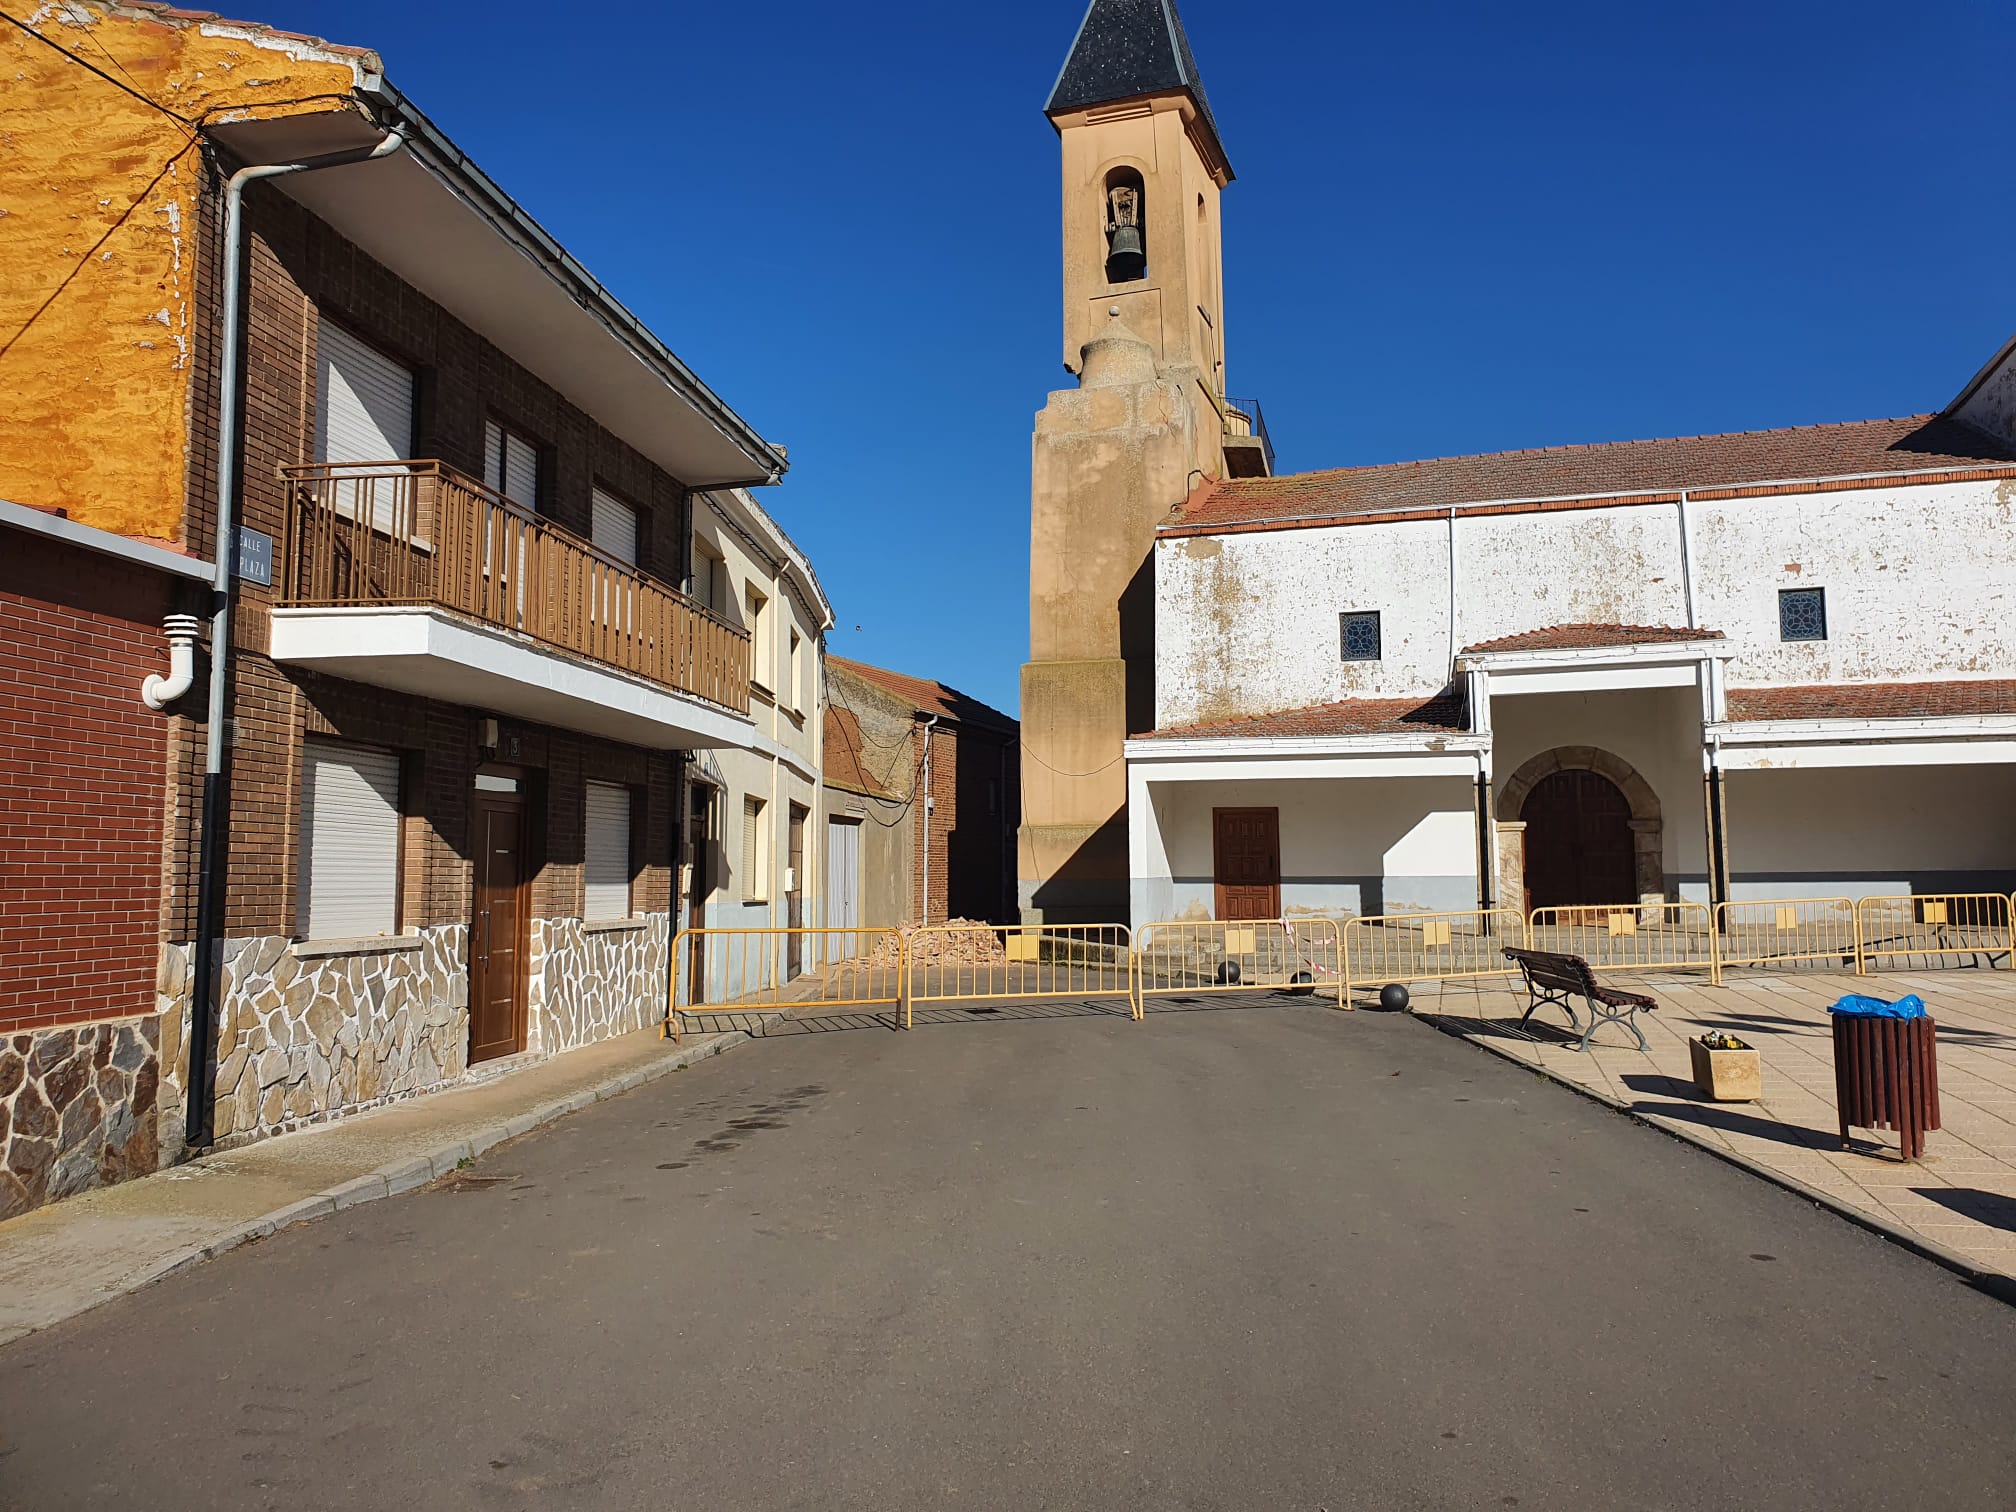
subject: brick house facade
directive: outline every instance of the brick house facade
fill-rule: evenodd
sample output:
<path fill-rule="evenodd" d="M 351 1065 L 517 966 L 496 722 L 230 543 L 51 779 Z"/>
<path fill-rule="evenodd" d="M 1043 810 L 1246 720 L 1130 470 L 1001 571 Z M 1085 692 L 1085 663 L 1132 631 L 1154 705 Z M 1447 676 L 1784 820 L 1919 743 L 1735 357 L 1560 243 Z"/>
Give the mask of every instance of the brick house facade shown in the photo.
<path fill-rule="evenodd" d="M 1003 924 L 1015 921 L 1014 837 L 1020 808 L 1019 726 L 1008 716 L 943 684 L 836 657 L 827 658 L 827 677 L 838 719 L 829 730 L 829 772 L 860 791 L 864 775 L 907 812 L 910 831 L 905 892 L 910 904 L 904 922 L 941 923 L 955 917 Z"/>
<path fill-rule="evenodd" d="M 476 1060 L 553 1054 L 652 1023 L 665 1011 L 688 761 L 695 751 L 752 745 L 749 635 L 739 619 L 686 596 L 696 499 L 780 477 L 786 463 L 386 82 L 375 54 L 249 26 L 207 31 L 196 13 L 135 13 L 92 1 L 67 16 L 76 27 L 146 27 L 157 83 L 186 100 L 256 63 L 263 107 L 217 100 L 218 126 L 193 143 L 151 111 L 83 100 L 78 119 L 41 117 L 77 87 L 60 52 L 21 52 L 20 168 L 94 215 L 131 161 L 171 159 L 171 212 L 111 248 L 69 295 L 90 311 L 37 353 L 29 397 L 75 389 L 120 366 L 126 423 L 102 434 L 88 407 L 42 406 L 46 448 L 0 446 L 12 501 L 0 501 L 0 617 L 9 685 L 0 789 L 0 1216 L 179 1157 L 185 1126 L 205 1143 L 238 1143 L 456 1083 Z M 198 644 L 189 689 L 160 713 L 139 703 L 141 680 L 164 670 L 163 616 L 207 613 L 216 543 L 219 445 L 229 395 L 239 393 L 235 543 L 266 537 L 272 570 L 235 576 L 220 779 L 206 773 L 211 646 Z M 244 196 L 241 385 L 223 370 L 225 178 L 243 165 L 320 159 L 336 150 L 360 161 L 249 186 Z M 205 787 L 219 795 L 212 972 L 199 981 Z M 12 217 L 9 246 L 56 260 L 75 231 Z M 359 454 L 342 425 L 358 414 L 398 442 Z M 185 480 L 180 498 L 154 498 L 125 483 L 170 471 Z M 365 381 L 383 371 L 403 376 L 391 402 Z"/>

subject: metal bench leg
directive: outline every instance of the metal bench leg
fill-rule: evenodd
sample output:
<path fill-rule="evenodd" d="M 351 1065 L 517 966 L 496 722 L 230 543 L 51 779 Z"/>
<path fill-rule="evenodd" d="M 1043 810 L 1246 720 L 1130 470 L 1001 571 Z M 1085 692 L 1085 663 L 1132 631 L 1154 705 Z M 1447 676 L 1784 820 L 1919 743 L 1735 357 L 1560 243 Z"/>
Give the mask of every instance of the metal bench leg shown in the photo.
<path fill-rule="evenodd" d="M 1611 1022 L 1618 1023 L 1632 1032 L 1641 1052 L 1649 1053 L 1649 1044 L 1634 1021 L 1639 1007 L 1634 1004 L 1619 1008 L 1602 1004 L 1593 999 L 1585 999 L 1591 1013 L 1591 1020 L 1579 1042 L 1570 1048 L 1579 1051 L 1586 1051 L 1596 1028 L 1602 1023 Z"/>

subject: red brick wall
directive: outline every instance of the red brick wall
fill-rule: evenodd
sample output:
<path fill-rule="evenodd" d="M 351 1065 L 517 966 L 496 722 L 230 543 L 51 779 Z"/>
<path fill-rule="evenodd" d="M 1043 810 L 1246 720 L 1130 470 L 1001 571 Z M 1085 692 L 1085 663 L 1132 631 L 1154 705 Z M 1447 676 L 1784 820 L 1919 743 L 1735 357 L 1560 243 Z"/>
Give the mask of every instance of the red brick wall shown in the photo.
<path fill-rule="evenodd" d="M 168 720 L 143 705 L 139 687 L 147 674 L 169 669 L 160 618 L 171 609 L 172 584 L 149 570 L 0 526 L 0 723 L 0 1031 L 152 1012 L 157 965 L 162 883 L 162 823 Z"/>

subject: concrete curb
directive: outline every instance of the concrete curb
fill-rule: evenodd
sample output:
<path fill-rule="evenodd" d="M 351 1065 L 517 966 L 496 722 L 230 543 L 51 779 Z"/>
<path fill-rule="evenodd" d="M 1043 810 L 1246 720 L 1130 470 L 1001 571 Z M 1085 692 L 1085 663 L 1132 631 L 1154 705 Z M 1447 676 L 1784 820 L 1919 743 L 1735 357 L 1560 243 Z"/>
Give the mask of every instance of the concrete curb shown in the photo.
<path fill-rule="evenodd" d="M 285 1228 L 326 1217 L 342 1210 L 417 1189 L 455 1170 L 462 1161 L 568 1115 L 620 1095 L 749 1041 L 750 1035 L 728 1031 L 707 1043 L 677 1050 L 646 1066 L 626 1071 L 568 1097 L 540 1105 L 529 1112 L 486 1127 L 466 1139 L 443 1146 L 423 1156 L 407 1157 L 234 1226 L 215 1238 L 172 1253 L 135 1270 L 82 1306 L 24 1329 L 0 1333 L 0 1347 L 43 1330 Z"/>
<path fill-rule="evenodd" d="M 1897 1245 L 1945 1269 L 1982 1292 L 2016 1306 L 2016 1278 L 1987 1267 L 1946 1246 L 1731 1149 L 1693 1136 L 1683 1129 L 1643 1115 L 1625 1103 L 1457 1027 L 1411 1013 L 1407 1015 L 1620 1114 L 1645 1127 L 1685 1143 L 1770 1184 L 1827 1209 L 1865 1231 Z"/>

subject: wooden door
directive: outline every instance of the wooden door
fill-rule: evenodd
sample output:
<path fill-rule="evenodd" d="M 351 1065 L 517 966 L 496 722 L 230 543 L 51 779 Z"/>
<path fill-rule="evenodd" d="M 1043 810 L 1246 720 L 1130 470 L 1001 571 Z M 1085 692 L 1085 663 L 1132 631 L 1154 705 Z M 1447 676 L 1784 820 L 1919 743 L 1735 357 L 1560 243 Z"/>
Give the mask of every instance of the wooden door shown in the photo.
<path fill-rule="evenodd" d="M 1215 912 L 1219 920 L 1277 919 L 1281 917 L 1280 862 L 1278 810 L 1273 808 L 1214 809 L 1214 856 Z"/>
<path fill-rule="evenodd" d="M 1573 770 L 1553 773 L 1536 784 L 1523 803 L 1521 816 L 1525 823 L 1526 884 L 1531 908 L 1616 905 L 1636 902 L 1635 849 L 1628 801 L 1614 783 L 1595 771 Z"/>
<path fill-rule="evenodd" d="M 691 930 L 704 930 L 706 926 L 706 906 L 712 890 L 712 844 L 713 788 L 705 784 L 693 784 L 689 790 L 688 851 L 692 868 L 692 878 L 685 927 Z M 704 934 L 692 936 L 688 943 L 688 1003 L 696 1005 L 706 1001 L 707 966 Z"/>
<path fill-rule="evenodd" d="M 470 1061 L 474 1063 L 525 1049 L 526 885 L 529 875 L 526 852 L 526 813 L 523 799 L 518 795 L 480 791 L 475 802 L 475 905 L 471 944 L 470 993 Z"/>

